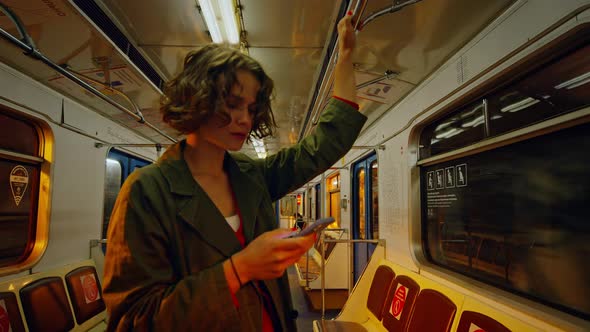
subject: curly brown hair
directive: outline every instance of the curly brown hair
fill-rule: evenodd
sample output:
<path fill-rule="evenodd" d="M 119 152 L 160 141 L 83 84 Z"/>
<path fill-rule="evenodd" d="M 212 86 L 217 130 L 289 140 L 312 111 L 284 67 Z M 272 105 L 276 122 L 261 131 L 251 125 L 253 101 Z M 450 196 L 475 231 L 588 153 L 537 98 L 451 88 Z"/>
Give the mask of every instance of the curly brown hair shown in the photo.
<path fill-rule="evenodd" d="M 237 81 L 236 73 L 241 70 L 245 70 L 253 74 L 260 83 L 260 89 L 257 95 L 252 127 L 250 135 L 261 139 L 274 133 L 276 125 L 271 107 L 271 99 L 273 95 L 274 84 L 257 61 L 235 49 L 215 44 L 211 44 L 190 52 L 185 57 L 183 70 L 175 77 L 166 83 L 160 109 L 164 121 L 183 134 L 187 134 L 196 130 L 205 122 L 213 116 L 219 116 L 225 125 L 230 123 L 231 117 L 225 110 L 226 98 Z"/>

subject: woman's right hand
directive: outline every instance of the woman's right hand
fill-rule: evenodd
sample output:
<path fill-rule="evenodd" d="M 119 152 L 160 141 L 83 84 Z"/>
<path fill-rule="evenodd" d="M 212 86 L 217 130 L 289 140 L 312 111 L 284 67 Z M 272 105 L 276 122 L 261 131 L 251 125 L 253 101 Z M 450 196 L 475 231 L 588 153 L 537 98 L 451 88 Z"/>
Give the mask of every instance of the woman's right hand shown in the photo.
<path fill-rule="evenodd" d="M 335 68 L 334 91 L 334 95 L 341 98 L 352 102 L 356 102 L 356 83 L 352 59 L 353 52 L 356 44 L 356 38 L 353 26 L 352 17 L 352 12 L 350 12 L 340 20 L 338 24 L 339 44 L 338 59 Z"/>
<path fill-rule="evenodd" d="M 292 231 L 287 229 L 278 229 L 261 234 L 255 239 L 245 248 L 233 256 L 233 260 L 240 280 L 244 284 L 252 280 L 264 280 L 277 278 L 283 275 L 285 269 L 299 260 L 301 256 L 307 252 L 315 242 L 315 234 L 313 233 L 304 237 L 286 238 Z"/>

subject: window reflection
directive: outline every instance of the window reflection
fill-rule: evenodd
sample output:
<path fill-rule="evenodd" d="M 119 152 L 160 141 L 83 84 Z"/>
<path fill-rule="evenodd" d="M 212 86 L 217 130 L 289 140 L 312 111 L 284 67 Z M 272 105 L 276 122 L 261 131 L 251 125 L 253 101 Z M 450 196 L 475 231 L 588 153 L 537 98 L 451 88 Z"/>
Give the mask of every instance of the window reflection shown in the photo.
<path fill-rule="evenodd" d="M 590 266 L 585 262 L 590 254 L 590 225 L 588 221 L 587 205 L 590 194 L 590 155 L 581 151 L 580 146 L 590 146 L 590 122 L 582 125 L 474 155 L 422 168 L 423 179 L 442 170 L 442 174 L 462 172 L 466 178 L 462 182 L 455 177 L 450 181 L 444 174 L 442 187 L 436 188 L 423 181 L 423 212 L 426 234 L 427 253 L 434 262 L 462 273 L 507 289 L 571 311 L 585 317 L 590 317 Z M 550 159 L 546 151 L 551 151 Z"/>
<path fill-rule="evenodd" d="M 363 167 L 357 171 L 358 186 L 357 184 L 358 192 L 358 207 L 357 212 L 358 210 L 359 230 L 359 239 L 366 239 L 366 221 L 365 214 L 366 210 L 365 193 L 365 171 Z"/>
<path fill-rule="evenodd" d="M 489 93 L 471 104 L 452 113 L 424 128 L 420 141 L 420 158 L 422 159 L 453 150 L 478 142 L 488 137 L 494 136 L 531 125 L 559 115 L 577 110 L 590 105 L 590 45 L 585 45 L 563 56 L 543 64 L 531 72 L 525 74 L 493 92 Z"/>
<path fill-rule="evenodd" d="M 378 164 L 376 160 L 371 163 L 370 167 L 371 177 L 371 190 L 372 208 L 371 206 L 372 218 L 371 222 L 372 228 L 372 239 L 379 239 L 379 233 L 378 210 Z"/>
<path fill-rule="evenodd" d="M 450 117 L 426 127 L 421 137 L 421 148 L 420 153 L 422 158 L 424 158 L 451 150 L 463 147 L 473 142 L 484 138 L 484 105 L 482 101 L 465 108 L 453 114 Z"/>

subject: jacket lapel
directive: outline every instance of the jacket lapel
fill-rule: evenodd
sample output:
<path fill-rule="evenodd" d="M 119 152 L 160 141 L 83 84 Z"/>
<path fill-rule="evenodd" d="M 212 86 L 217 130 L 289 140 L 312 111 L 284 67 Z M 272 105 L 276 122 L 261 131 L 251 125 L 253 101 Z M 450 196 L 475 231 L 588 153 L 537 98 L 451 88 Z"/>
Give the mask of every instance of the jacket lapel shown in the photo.
<path fill-rule="evenodd" d="M 264 193 L 264 188 L 255 179 L 255 175 L 250 173 L 255 171 L 250 163 L 244 163 L 238 164 L 230 154 L 226 154 L 225 162 L 225 166 L 230 178 L 230 180 L 241 215 L 243 224 L 244 234 L 247 243 L 251 242 L 254 237 L 257 220 L 257 216 Z"/>
<path fill-rule="evenodd" d="M 185 144 L 185 140 L 169 148 L 161 158 L 157 162 L 164 176 L 169 183 L 171 192 L 175 195 L 176 209 L 178 212 L 178 216 L 199 234 L 203 240 L 227 257 L 240 250 L 241 246 L 234 233 L 221 213 L 205 192 L 193 178 L 182 154 Z"/>

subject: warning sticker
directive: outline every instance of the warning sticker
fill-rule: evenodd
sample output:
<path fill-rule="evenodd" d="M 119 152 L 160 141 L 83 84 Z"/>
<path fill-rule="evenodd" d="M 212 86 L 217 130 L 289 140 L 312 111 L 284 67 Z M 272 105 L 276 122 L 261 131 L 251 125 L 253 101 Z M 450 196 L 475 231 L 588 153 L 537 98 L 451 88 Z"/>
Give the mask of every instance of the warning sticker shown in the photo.
<path fill-rule="evenodd" d="M 455 186 L 455 167 L 448 167 L 446 168 L 445 169 L 445 180 L 446 178 L 445 184 L 445 188 L 454 188 Z"/>
<path fill-rule="evenodd" d="M 10 325 L 10 318 L 9 318 L 5 302 L 4 300 L 0 300 L 0 332 L 12 332 L 12 329 Z"/>
<path fill-rule="evenodd" d="M 13 168 L 10 174 L 10 184 L 14 200 L 17 206 L 19 205 L 26 190 L 29 180 L 29 176 L 27 171 L 25 167 L 18 165 Z"/>
<path fill-rule="evenodd" d="M 94 302 L 101 298 L 100 296 L 96 281 L 94 274 L 86 274 L 88 275 L 80 276 L 80 280 L 83 288 L 85 299 L 86 304 Z"/>
<path fill-rule="evenodd" d="M 429 190 L 433 190 L 435 189 L 434 176 L 434 171 L 432 171 L 427 173 L 427 189 Z"/>
<path fill-rule="evenodd" d="M 391 306 L 389 312 L 392 315 L 399 321 L 402 314 L 409 289 L 401 284 L 398 283 Z"/>
<path fill-rule="evenodd" d="M 404 90 L 399 86 L 399 81 L 393 84 L 395 82 L 389 79 L 384 79 L 384 80 L 367 85 L 361 88 L 357 89 L 357 96 L 360 98 L 383 104 L 392 104 L 397 96 L 398 98 Z M 381 76 L 369 73 L 361 72 L 355 72 L 356 83 L 357 82 L 361 84 L 375 79 Z"/>
<path fill-rule="evenodd" d="M 469 328 L 468 332 L 486 332 L 486 331 L 473 323 L 471 323 Z"/>
<path fill-rule="evenodd" d="M 462 187 L 467 186 L 467 164 L 456 165 L 456 186 L 458 187 Z"/>
<path fill-rule="evenodd" d="M 436 175 L 436 189 L 443 189 L 444 187 L 444 179 L 443 181 L 444 175 L 444 170 L 442 169 L 440 169 L 435 171 Z"/>

